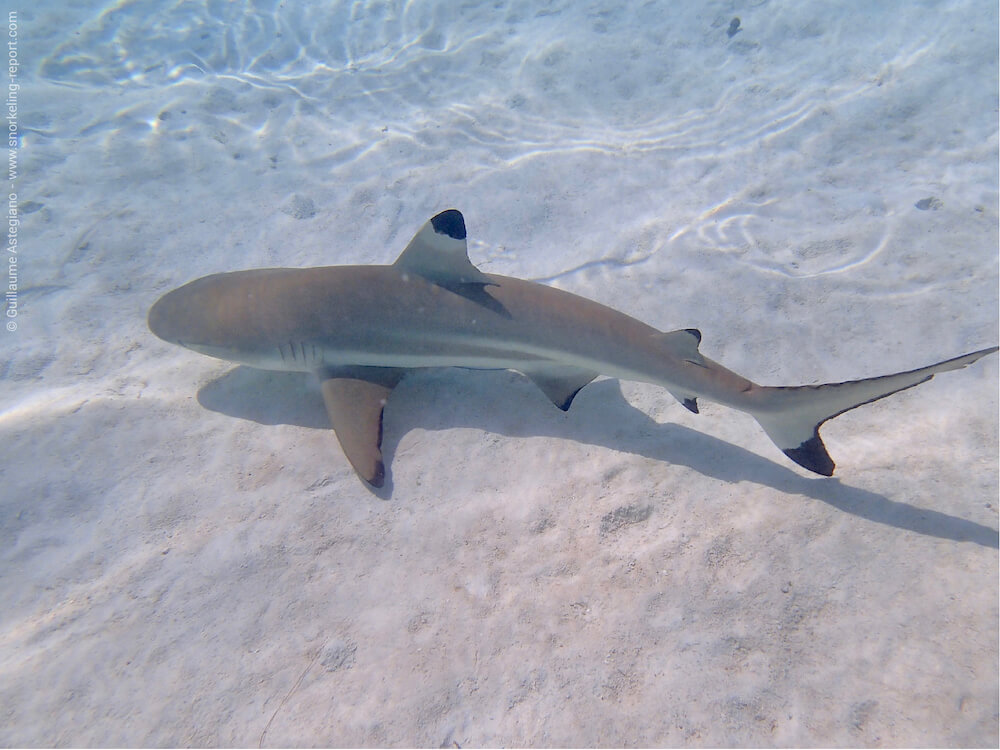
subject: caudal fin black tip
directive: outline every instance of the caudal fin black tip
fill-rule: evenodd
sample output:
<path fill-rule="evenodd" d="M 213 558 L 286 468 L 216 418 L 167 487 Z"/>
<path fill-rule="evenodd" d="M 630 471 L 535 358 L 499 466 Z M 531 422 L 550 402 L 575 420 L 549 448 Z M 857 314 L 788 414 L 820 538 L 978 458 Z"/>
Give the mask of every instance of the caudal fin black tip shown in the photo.
<path fill-rule="evenodd" d="M 824 476 L 833 476 L 835 464 L 817 432 L 812 438 L 800 444 L 798 448 L 787 449 L 783 451 L 791 460 L 808 470 Z"/>

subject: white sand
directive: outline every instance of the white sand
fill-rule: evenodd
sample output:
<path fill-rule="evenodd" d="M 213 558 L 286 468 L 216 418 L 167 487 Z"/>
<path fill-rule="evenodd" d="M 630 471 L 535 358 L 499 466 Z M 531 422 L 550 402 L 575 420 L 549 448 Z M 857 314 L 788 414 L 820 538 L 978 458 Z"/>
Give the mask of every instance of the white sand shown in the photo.
<path fill-rule="evenodd" d="M 613 305 L 663 330 L 699 326 L 705 354 L 767 385 L 833 381 L 913 368 L 998 342 L 997 5 L 977 2 L 724 2 L 654 3 L 500 2 L 262 3 L 37 1 L 19 9 L 20 240 L 17 332 L 3 332 L 0 401 L 0 745 L 998 745 L 998 357 L 838 418 L 823 430 L 840 478 L 815 479 L 788 462 L 749 417 L 706 402 L 696 417 L 655 387 L 603 379 L 586 388 L 565 415 L 516 374 L 439 371 L 409 377 L 394 393 L 384 421 L 390 488 L 376 497 L 356 479 L 326 425 L 317 386 L 309 378 L 252 372 L 167 345 L 148 333 L 144 313 L 160 293 L 208 272 L 261 266 L 391 262 L 423 220 L 449 206 L 466 213 L 473 260 L 486 271 L 536 279 Z"/>

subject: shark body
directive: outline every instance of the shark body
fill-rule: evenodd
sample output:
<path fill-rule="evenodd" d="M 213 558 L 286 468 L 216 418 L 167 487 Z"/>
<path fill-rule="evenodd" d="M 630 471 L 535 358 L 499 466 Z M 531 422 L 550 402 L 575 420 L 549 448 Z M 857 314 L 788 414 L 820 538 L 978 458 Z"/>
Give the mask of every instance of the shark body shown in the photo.
<path fill-rule="evenodd" d="M 911 371 L 844 383 L 791 387 L 760 386 L 703 356 L 698 349 L 702 334 L 694 328 L 663 332 L 599 303 L 537 283 L 480 272 L 468 259 L 464 218 L 453 208 L 428 220 L 392 266 L 338 266 L 302 269 L 263 269 L 217 274 L 198 279 L 162 296 L 149 311 L 148 325 L 158 337 L 201 353 L 263 369 L 313 372 L 319 377 L 328 415 L 349 461 L 362 479 L 376 488 L 383 484 L 385 470 L 380 448 L 383 408 L 394 386 L 412 369 L 452 366 L 475 369 L 515 369 L 533 380 L 558 408 L 567 410 L 577 392 L 599 374 L 662 385 L 689 410 L 697 414 L 700 397 L 752 414 L 787 457 L 812 472 L 830 477 L 835 467 L 817 431 L 824 421 L 851 409 L 929 380 L 935 373 L 959 369 L 998 349 L 991 347 Z"/>

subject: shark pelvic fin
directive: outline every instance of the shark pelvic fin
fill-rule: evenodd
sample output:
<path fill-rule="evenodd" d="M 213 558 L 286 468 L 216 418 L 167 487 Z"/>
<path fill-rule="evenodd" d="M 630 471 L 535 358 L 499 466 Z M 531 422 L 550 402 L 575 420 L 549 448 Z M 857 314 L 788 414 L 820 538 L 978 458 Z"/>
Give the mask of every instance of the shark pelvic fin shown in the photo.
<path fill-rule="evenodd" d="M 355 367 L 342 370 L 326 371 L 319 373 L 322 394 L 328 415 L 345 454 L 358 475 L 372 487 L 381 487 L 384 482 L 385 469 L 380 448 L 382 439 L 382 415 L 385 404 L 392 390 L 406 371 L 394 368 Z"/>
<path fill-rule="evenodd" d="M 535 383 L 556 406 L 564 411 L 568 410 L 576 394 L 596 377 L 598 373 L 570 366 L 556 365 L 547 365 L 529 368 L 522 368 L 521 372 Z"/>
<path fill-rule="evenodd" d="M 450 288 L 466 284 L 497 285 L 472 264 L 468 257 L 466 228 L 463 215 L 458 210 L 449 209 L 431 217 L 416 234 L 393 265 L 402 271 L 417 275 L 443 287 Z"/>

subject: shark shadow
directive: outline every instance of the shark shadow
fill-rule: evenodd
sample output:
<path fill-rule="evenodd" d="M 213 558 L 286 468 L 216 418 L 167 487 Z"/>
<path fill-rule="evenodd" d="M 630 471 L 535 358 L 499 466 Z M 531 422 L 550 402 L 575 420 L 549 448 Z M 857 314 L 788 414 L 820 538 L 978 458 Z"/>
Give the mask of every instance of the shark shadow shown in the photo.
<path fill-rule="evenodd" d="M 574 409 L 565 413 L 553 409 L 527 380 L 511 372 L 493 371 L 464 374 L 456 370 L 433 370 L 405 377 L 386 408 L 383 452 L 389 467 L 402 437 L 413 428 L 435 430 L 468 427 L 512 437 L 556 437 L 634 454 L 665 463 L 687 466 L 703 475 L 727 482 L 749 481 L 785 493 L 804 495 L 866 520 L 940 539 L 970 542 L 995 549 L 1000 548 L 1000 535 L 996 529 L 941 512 L 918 507 L 842 483 L 839 479 L 802 477 L 790 468 L 712 436 L 675 423 L 660 424 L 624 400 L 618 380 L 596 381 L 581 392 Z M 205 409 L 266 425 L 285 424 L 330 431 L 330 462 L 345 462 L 328 420 L 315 378 L 307 373 L 268 372 L 241 365 L 199 389 L 198 400 Z M 385 499 L 392 495 L 391 469 L 385 486 L 374 494 Z M 503 403 L 505 408 L 484 407 L 483 401 Z M 454 396 L 454 390 L 469 390 L 469 394 Z"/>

